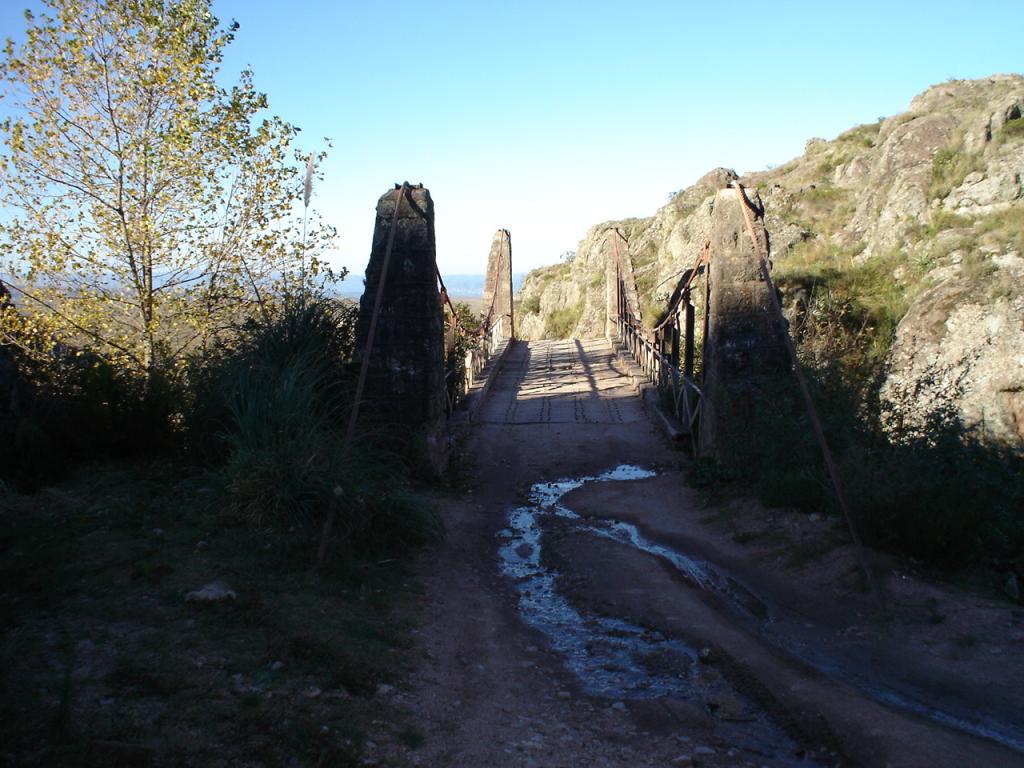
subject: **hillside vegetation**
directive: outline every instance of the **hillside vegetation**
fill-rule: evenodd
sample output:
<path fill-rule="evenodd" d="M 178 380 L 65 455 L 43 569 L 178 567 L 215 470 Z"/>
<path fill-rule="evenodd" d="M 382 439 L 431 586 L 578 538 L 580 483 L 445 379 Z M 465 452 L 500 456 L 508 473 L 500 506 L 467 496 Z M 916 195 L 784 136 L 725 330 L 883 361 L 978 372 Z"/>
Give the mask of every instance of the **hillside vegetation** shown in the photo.
<path fill-rule="evenodd" d="M 949 81 L 916 96 L 907 112 L 851 129 L 832 140 L 810 139 L 805 154 L 780 167 L 739 177 L 744 184 L 758 189 L 765 206 L 775 271 L 801 351 L 813 366 L 837 365 L 858 381 L 861 397 L 879 397 L 879 415 L 891 427 L 922 428 L 938 413 L 953 412 L 961 423 L 1010 444 L 1024 440 L 1024 364 L 1017 351 L 1024 347 L 1022 282 L 1024 275 L 1024 76 L 1004 75 L 976 81 Z M 519 295 L 521 335 L 530 338 L 569 336 L 592 337 L 604 335 L 604 237 L 608 228 L 620 227 L 628 241 L 646 322 L 652 326 L 664 309 L 681 272 L 691 265 L 709 231 L 714 193 L 737 175 L 728 169 L 716 169 L 682 191 L 650 218 L 598 223 L 581 241 L 575 260 L 530 272 Z"/>
<path fill-rule="evenodd" d="M 781 166 L 739 177 L 746 186 L 756 188 L 764 204 L 775 275 L 802 362 L 812 375 L 815 394 L 862 524 L 874 543 L 898 549 L 943 567 L 983 561 L 1003 572 L 1024 568 L 1024 493 L 1019 476 L 1024 446 L 1024 168 L 1024 76 L 1000 75 L 980 80 L 945 82 L 915 97 L 906 112 L 848 130 L 832 140 L 810 139 L 803 155 Z M 650 218 L 599 223 L 585 235 L 572 262 L 530 272 L 519 296 L 519 330 L 526 338 L 605 335 L 605 236 L 610 227 L 618 227 L 627 239 L 646 325 L 658 322 L 681 273 L 692 264 L 709 233 L 715 192 L 738 176 L 719 167 L 679 192 Z M 805 426 L 766 422 L 751 462 L 706 472 L 704 478 L 744 477 L 768 503 L 820 510 L 831 502 L 813 445 L 804 443 Z"/>

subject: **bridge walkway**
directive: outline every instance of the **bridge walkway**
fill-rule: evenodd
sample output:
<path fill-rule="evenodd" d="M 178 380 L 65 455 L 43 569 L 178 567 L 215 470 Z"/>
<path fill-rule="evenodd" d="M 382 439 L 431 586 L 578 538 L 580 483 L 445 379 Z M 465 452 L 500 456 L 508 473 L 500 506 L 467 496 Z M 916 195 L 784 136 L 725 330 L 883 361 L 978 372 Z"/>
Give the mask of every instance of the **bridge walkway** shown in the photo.
<path fill-rule="evenodd" d="M 930 680 L 909 667 L 898 640 L 863 649 L 855 642 L 839 642 L 853 612 L 869 613 L 870 596 L 850 591 L 838 608 L 833 595 L 782 577 L 775 562 L 751 559 L 727 528 L 707 527 L 711 511 L 701 493 L 686 487 L 687 454 L 671 448 L 644 412 L 627 369 L 607 340 L 514 341 L 475 416 L 464 453 L 466 493 L 443 502 L 447 539 L 427 556 L 418 651 L 427 660 L 411 683 L 422 729 L 433 736 L 416 752 L 421 765 L 578 766 L 670 765 L 692 745 L 714 745 L 701 754 L 701 765 L 803 768 L 841 764 L 894 764 L 948 768 L 964 765 L 1019 766 L 1019 753 L 939 725 L 920 711 L 886 704 Z M 916 759 L 900 762 L 910 743 Z M 1013 720 L 1003 712 L 993 722 Z"/>
<path fill-rule="evenodd" d="M 644 421 L 644 414 L 632 388 L 631 381 L 616 364 L 616 354 L 608 340 L 572 340 L 518 342 L 510 352 L 476 423 L 500 425 L 626 424 Z"/>

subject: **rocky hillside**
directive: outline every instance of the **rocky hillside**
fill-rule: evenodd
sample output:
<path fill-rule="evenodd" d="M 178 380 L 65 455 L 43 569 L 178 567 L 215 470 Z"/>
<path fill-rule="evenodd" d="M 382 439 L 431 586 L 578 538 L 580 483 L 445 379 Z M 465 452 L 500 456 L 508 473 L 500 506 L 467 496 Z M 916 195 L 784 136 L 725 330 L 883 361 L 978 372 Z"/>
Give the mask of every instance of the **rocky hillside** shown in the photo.
<path fill-rule="evenodd" d="M 949 416 L 1004 443 L 1024 444 L 1024 76 L 1002 75 L 976 81 L 951 81 L 932 87 L 914 99 L 905 113 L 853 128 L 832 140 L 810 139 L 803 155 L 780 167 L 742 177 L 743 184 L 757 188 L 765 205 L 776 274 L 805 360 L 813 368 L 841 373 L 888 427 L 914 430 Z M 691 265 L 708 233 L 715 191 L 737 176 L 732 171 L 718 168 L 677 194 L 652 217 L 598 224 L 581 241 L 574 261 L 530 272 L 519 295 L 519 332 L 525 338 L 604 335 L 604 233 L 617 225 L 627 238 L 647 324 L 657 320 L 682 271 Z"/>

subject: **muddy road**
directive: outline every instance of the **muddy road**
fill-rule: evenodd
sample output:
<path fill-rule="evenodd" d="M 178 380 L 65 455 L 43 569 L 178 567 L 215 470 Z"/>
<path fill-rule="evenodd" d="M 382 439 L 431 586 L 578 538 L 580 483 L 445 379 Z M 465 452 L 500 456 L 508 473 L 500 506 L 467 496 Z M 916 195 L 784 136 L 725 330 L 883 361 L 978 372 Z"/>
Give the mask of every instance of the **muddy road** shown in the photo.
<path fill-rule="evenodd" d="M 416 615 L 416 674 L 397 700 L 427 739 L 421 746 L 377 755 L 382 762 L 431 766 L 1024 766 L 1024 708 L 1021 615 L 1011 607 L 921 581 L 879 558 L 892 608 L 881 617 L 858 582 L 855 562 L 836 523 L 764 510 L 738 499 L 713 505 L 685 484 L 686 456 L 668 446 L 649 420 L 609 345 L 602 340 L 516 343 L 478 418 L 467 447 L 468 491 L 441 500 L 449 536 L 421 561 L 426 589 Z"/>

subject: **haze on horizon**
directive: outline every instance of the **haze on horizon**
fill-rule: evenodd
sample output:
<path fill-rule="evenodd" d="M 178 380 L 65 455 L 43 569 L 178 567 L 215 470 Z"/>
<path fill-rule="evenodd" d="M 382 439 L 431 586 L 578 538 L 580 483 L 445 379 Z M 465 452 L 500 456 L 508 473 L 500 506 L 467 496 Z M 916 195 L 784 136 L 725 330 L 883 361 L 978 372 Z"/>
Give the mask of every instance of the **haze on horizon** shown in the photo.
<path fill-rule="evenodd" d="M 242 66 L 252 65 L 257 86 L 268 94 L 271 111 L 303 128 L 299 143 L 305 151 L 319 151 L 329 136 L 333 144 L 314 190 L 314 206 L 340 231 L 339 249 L 330 260 L 352 271 L 348 283 L 359 283 L 368 258 L 376 199 L 396 181 L 423 182 L 435 200 L 438 259 L 442 273 L 482 274 L 492 234 L 500 227 L 511 230 L 516 273 L 554 262 L 602 220 L 651 215 L 670 195 L 719 165 L 747 172 L 782 163 L 800 154 L 809 137 L 831 138 L 850 127 L 901 111 L 926 87 L 950 78 L 974 78 L 1021 69 L 1018 36 L 1024 22 L 1024 7 L 1016 0 L 975 2 L 967 13 L 959 2 L 859 3 L 855 7 L 807 2 L 733 3 L 715 7 L 668 0 L 642 0 L 629 6 L 598 0 L 586 3 L 528 0 L 503 6 L 464 1 L 429 4 L 401 1 L 379 4 L 315 0 L 289 5 L 261 0 L 214 0 L 215 13 L 225 23 L 234 18 L 242 25 L 223 63 L 225 83 L 233 82 Z M 0 33 L 18 39 L 23 31 L 22 9 L 39 7 L 38 0 L 4 0 L 0 7 Z"/>

